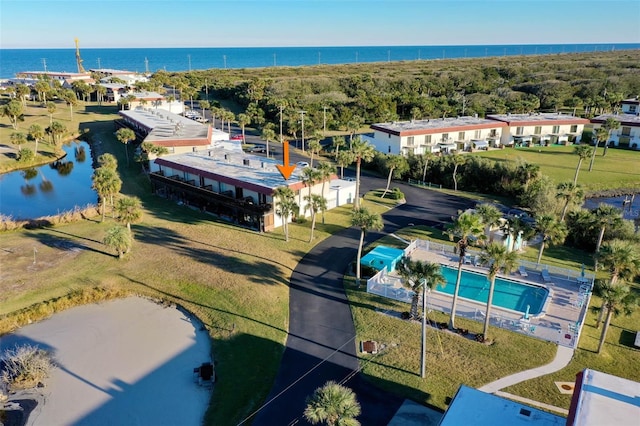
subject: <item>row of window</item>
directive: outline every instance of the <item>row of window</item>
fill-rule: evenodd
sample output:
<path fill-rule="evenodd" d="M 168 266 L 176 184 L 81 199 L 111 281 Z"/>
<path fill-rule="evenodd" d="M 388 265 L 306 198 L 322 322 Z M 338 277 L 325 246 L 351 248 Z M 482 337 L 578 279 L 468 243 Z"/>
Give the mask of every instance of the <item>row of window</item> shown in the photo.
<path fill-rule="evenodd" d="M 536 135 L 540 135 L 542 132 L 542 126 L 535 126 L 533 134 Z M 552 133 L 556 134 L 560 133 L 560 125 L 556 125 L 552 127 Z M 524 133 L 524 127 L 516 127 L 516 135 L 523 135 Z M 578 125 L 571 125 L 570 129 L 570 133 L 576 133 L 578 129 Z"/>
<path fill-rule="evenodd" d="M 445 142 L 449 141 L 449 133 L 442 133 L 440 139 L 434 142 Z M 428 145 L 433 143 L 432 138 L 433 135 L 424 135 L 424 144 Z M 407 138 L 407 145 L 412 147 L 415 143 L 415 137 L 411 136 Z M 499 135 L 495 129 L 492 129 L 488 136 L 492 138 L 499 137 Z M 476 139 L 481 139 L 481 130 L 475 130 L 473 138 Z M 463 131 L 458 133 L 458 140 L 465 140 L 466 132 Z"/>

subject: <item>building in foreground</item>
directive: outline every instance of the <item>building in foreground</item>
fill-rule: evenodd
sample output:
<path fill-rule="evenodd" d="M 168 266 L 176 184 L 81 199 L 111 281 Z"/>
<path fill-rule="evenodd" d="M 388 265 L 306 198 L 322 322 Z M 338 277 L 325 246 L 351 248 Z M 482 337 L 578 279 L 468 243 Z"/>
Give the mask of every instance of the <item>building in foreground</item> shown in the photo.
<path fill-rule="evenodd" d="M 461 385 L 440 422 L 438 426 L 490 426 L 501 425 L 518 426 L 522 425 L 551 426 L 564 426 L 566 421 L 564 417 L 525 405 L 521 403 L 465 386 Z"/>
<path fill-rule="evenodd" d="M 599 426 L 604 425 L 628 426 L 640 424 L 640 383 L 608 374 L 589 369 L 585 369 L 577 375 L 575 386 L 566 425 L 571 426 Z"/>
<path fill-rule="evenodd" d="M 594 131 L 601 127 L 610 117 L 620 123 L 620 127 L 610 132 L 609 138 L 607 143 L 616 147 L 623 148 L 628 148 L 636 150 L 640 150 L 640 98 L 636 98 L 626 99 L 621 102 L 622 112 L 618 113 L 603 114 L 592 119 L 590 123 L 593 123 Z"/>
<path fill-rule="evenodd" d="M 165 156 L 150 161 L 150 177 L 154 192 L 160 195 L 214 214 L 233 223 L 263 232 L 268 232 L 283 225 L 283 219 L 275 213 L 278 200 L 274 200 L 274 189 L 287 185 L 296 195 L 296 201 L 300 208 L 293 216 L 310 216 L 305 198 L 309 193 L 309 187 L 302 182 L 302 169 L 298 167 L 289 180 L 285 180 L 276 167 L 277 160 L 249 154 L 243 152 L 239 141 L 216 142 L 212 147 L 194 152 Z M 320 182 L 313 184 L 310 189 L 312 194 L 322 194 L 327 200 L 327 209 L 354 202 L 355 182 L 340 180 L 334 175 L 324 184 Z"/>

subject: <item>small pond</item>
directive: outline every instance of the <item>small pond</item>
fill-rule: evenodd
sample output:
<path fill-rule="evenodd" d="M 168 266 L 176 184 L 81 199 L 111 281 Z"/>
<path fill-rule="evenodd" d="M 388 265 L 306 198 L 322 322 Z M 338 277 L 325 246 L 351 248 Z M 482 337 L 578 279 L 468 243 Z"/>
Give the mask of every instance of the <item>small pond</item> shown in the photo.
<path fill-rule="evenodd" d="M 14 219 L 33 219 L 45 216 L 54 215 L 80 207 L 98 203 L 97 193 L 91 188 L 93 169 L 89 143 L 77 141 L 63 146 L 66 156 L 52 163 L 38 167 L 16 171 L 0 175 L 0 215 L 8 216 Z"/>
<path fill-rule="evenodd" d="M 640 193 L 633 196 L 625 196 L 605 198 L 604 197 L 598 198 L 590 198 L 585 201 L 584 208 L 591 210 L 596 209 L 600 203 L 603 203 L 614 206 L 622 211 L 624 219 L 634 220 L 640 217 Z"/>

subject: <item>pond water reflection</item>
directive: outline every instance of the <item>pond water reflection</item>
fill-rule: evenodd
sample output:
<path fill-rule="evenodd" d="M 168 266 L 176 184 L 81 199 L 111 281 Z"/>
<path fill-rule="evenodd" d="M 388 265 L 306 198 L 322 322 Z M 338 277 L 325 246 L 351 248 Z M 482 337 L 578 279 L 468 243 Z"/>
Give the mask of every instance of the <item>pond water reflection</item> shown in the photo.
<path fill-rule="evenodd" d="M 595 198 L 587 199 L 584 204 L 584 207 L 591 210 L 596 209 L 600 203 L 603 203 L 611 205 L 621 210 L 623 214 L 623 219 L 634 220 L 640 217 L 640 193 L 637 194 L 625 196 L 606 198 Z"/>
<path fill-rule="evenodd" d="M 0 175 L 0 214 L 15 219 L 32 219 L 56 214 L 66 211 L 72 210 L 76 207 L 84 207 L 89 204 L 96 204 L 98 200 L 97 194 L 91 187 L 93 170 L 89 144 L 80 140 L 63 146 L 66 156 L 52 163 L 35 168 L 26 169 Z"/>

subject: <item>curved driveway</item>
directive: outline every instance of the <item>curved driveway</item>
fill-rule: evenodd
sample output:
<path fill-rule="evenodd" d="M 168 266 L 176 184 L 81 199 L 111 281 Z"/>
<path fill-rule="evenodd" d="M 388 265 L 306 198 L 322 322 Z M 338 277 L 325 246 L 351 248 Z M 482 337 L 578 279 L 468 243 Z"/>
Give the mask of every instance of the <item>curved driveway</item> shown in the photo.
<path fill-rule="evenodd" d="M 360 231 L 350 227 L 327 239 L 316 246 L 302 259 L 292 274 L 290 285 L 290 326 L 286 347 L 274 385 L 263 409 L 258 412 L 252 424 L 269 426 L 274 425 L 307 424 L 302 415 L 305 407 L 305 399 L 328 380 L 340 382 L 347 378 L 345 385 L 353 389 L 362 408 L 362 413 L 357 419 L 364 425 L 387 425 L 401 404 L 401 398 L 376 388 L 365 381 L 357 371 L 359 365 L 356 353 L 355 330 L 350 308 L 343 287 L 342 278 L 349 264 L 355 258 Z M 383 233 L 368 233 L 365 243 L 371 242 L 410 224 L 431 226 L 449 221 L 458 211 L 474 204 L 468 200 L 432 191 L 421 190 L 401 183 L 393 183 L 405 193 L 407 203 L 393 209 L 383 215 L 384 225 Z M 363 176 L 361 193 L 386 186 L 386 179 Z"/>

